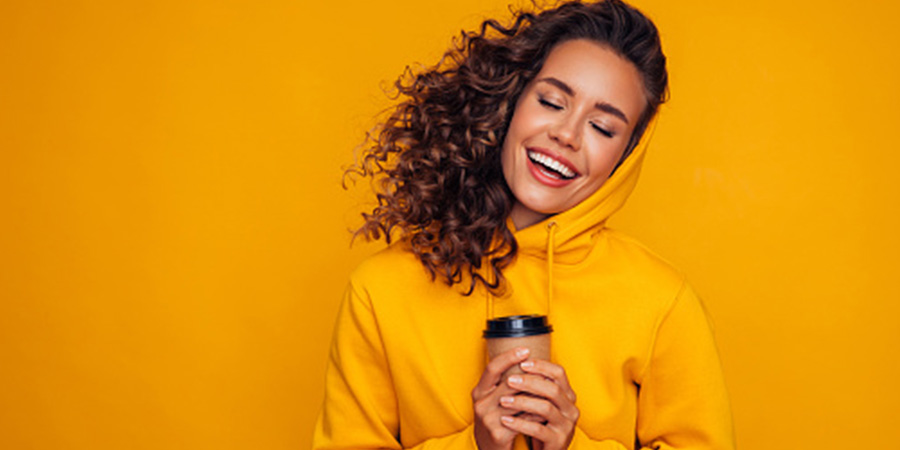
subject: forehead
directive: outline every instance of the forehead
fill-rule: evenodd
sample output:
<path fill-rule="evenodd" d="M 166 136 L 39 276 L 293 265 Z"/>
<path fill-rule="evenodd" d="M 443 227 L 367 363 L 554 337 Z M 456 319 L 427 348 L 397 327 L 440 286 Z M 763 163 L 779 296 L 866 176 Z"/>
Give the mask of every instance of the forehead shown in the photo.
<path fill-rule="evenodd" d="M 640 75 L 634 65 L 606 46 L 586 39 L 577 39 L 559 43 L 552 49 L 535 79 L 539 80 L 548 77 L 557 78 L 572 88 L 578 98 L 590 102 L 607 102 L 621 109 L 626 115 L 631 123 L 635 123 L 647 102 Z"/>

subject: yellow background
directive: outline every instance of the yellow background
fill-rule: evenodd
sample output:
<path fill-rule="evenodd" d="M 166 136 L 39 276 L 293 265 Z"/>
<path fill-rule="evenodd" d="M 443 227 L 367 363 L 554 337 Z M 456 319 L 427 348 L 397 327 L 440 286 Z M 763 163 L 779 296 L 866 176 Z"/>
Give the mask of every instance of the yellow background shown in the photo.
<path fill-rule="evenodd" d="M 385 101 L 381 89 L 412 62 L 433 63 L 459 29 L 473 27 L 485 16 L 504 16 L 507 1 L 193 2 L 44 2 L 13 0 L 0 5 L 0 449 L 307 448 L 321 398 L 325 356 L 334 317 L 349 271 L 378 244 L 349 246 L 348 229 L 357 225 L 365 189 L 341 190 L 340 173 Z M 663 109 L 640 186 L 613 225 L 632 233 L 687 272 L 714 317 L 741 449 L 871 448 L 900 442 L 900 326 L 898 175 L 900 148 L 896 141 L 900 90 L 900 12 L 894 2 L 641 0 L 636 3 L 658 23 L 670 64 L 672 100 Z"/>

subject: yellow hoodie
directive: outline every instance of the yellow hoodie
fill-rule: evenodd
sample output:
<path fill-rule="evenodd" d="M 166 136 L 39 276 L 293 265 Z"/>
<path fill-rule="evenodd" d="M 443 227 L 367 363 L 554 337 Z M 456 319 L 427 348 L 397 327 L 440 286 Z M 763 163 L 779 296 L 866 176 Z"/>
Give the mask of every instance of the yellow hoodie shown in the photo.
<path fill-rule="evenodd" d="M 581 414 L 570 448 L 575 450 L 670 449 L 732 449 L 734 445 L 730 410 L 711 328 L 702 305 L 681 274 L 636 241 L 604 226 L 609 216 L 620 208 L 635 186 L 646 147 L 642 143 L 596 193 L 575 207 L 515 233 L 520 249 L 516 261 L 503 272 L 509 281 L 506 295 L 492 300 L 483 289 L 466 298 L 459 287 L 432 281 L 419 261 L 400 241 L 363 262 L 353 274 L 337 319 L 327 371 L 325 401 L 314 430 L 313 449 L 475 449 L 471 392 L 485 367 L 485 344 L 481 335 L 488 315 L 547 314 L 553 326 L 551 360 L 565 368 Z M 523 448 L 523 439 L 517 439 L 516 448 Z"/>

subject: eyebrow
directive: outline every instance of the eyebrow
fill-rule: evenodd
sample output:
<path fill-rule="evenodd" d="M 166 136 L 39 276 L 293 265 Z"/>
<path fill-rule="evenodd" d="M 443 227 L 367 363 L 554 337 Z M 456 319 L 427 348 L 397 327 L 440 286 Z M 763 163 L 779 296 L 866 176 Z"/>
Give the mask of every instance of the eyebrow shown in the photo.
<path fill-rule="evenodd" d="M 595 104 L 595 108 L 615 116 L 619 118 L 627 124 L 630 122 L 622 111 L 611 104 L 606 102 L 599 102 Z M 555 86 L 570 96 L 574 96 L 575 94 L 574 90 L 566 83 L 554 77 L 547 77 L 536 80 L 539 82 L 545 82 Z"/>

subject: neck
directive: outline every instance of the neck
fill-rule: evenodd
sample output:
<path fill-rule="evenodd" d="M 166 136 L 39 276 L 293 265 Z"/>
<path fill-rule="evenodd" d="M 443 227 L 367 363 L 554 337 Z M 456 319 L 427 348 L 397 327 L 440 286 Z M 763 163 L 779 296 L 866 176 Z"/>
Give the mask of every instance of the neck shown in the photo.
<path fill-rule="evenodd" d="M 546 218 L 550 216 L 550 214 L 545 214 L 534 211 L 524 206 L 517 201 L 514 204 L 510 213 L 510 218 L 518 231 L 531 226 L 542 221 Z"/>

